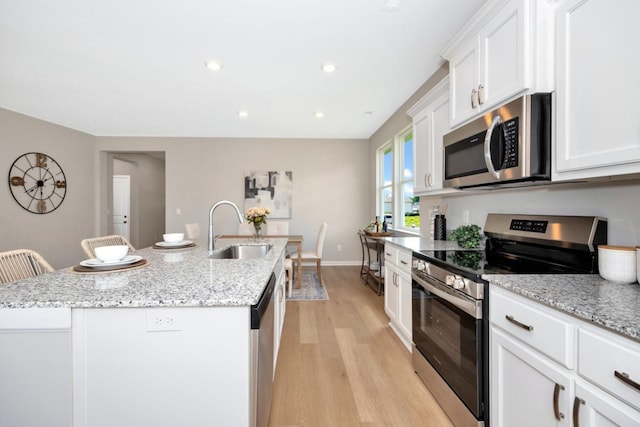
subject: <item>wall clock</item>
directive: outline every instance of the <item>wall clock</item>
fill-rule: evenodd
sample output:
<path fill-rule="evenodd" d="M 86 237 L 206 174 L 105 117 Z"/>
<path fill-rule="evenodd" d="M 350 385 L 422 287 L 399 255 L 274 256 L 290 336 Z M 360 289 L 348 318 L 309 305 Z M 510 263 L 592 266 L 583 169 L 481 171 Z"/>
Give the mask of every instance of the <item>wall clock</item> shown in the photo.
<path fill-rule="evenodd" d="M 66 178 L 62 169 L 55 160 L 43 153 L 30 152 L 19 156 L 13 163 L 9 172 L 9 187 L 16 202 L 27 211 L 38 214 L 50 213 L 59 207 L 65 198 L 67 186 Z"/>

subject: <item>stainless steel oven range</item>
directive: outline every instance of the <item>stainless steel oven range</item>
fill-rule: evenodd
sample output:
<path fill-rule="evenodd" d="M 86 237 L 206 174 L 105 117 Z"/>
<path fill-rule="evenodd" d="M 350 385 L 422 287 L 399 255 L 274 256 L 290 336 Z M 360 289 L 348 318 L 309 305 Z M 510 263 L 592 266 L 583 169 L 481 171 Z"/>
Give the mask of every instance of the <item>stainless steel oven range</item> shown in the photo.
<path fill-rule="evenodd" d="M 412 329 L 414 346 L 412 357 L 414 369 L 445 411 L 456 427 L 489 426 L 489 319 L 488 282 L 481 277 L 485 274 L 554 273 L 597 273 L 597 245 L 607 243 L 607 220 L 599 217 L 508 214 L 488 214 L 484 229 L 486 240 L 486 250 L 446 251 L 422 251 L 413 253 L 412 272 Z"/>

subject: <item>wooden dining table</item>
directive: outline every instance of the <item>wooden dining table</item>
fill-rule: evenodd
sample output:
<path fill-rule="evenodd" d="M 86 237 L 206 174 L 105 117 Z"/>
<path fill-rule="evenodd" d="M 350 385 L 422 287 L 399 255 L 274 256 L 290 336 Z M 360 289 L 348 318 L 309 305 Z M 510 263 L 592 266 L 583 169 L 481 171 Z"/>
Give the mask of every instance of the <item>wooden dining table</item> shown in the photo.
<path fill-rule="evenodd" d="M 302 256 L 301 258 L 302 251 L 303 235 L 267 235 L 261 234 L 260 238 L 287 238 L 287 245 L 296 245 L 297 253 L 298 257 L 297 268 L 296 288 L 301 288 L 302 278 Z M 254 238 L 250 235 L 226 235 L 226 234 L 219 237 L 226 238 Z"/>

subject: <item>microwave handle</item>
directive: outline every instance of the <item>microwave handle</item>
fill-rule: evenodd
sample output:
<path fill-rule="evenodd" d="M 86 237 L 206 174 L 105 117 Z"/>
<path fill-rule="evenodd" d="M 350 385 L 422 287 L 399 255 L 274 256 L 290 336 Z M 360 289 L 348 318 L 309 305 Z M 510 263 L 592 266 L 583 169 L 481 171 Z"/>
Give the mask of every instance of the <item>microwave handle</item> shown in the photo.
<path fill-rule="evenodd" d="M 501 178 L 501 171 L 496 171 L 493 165 L 491 154 L 491 137 L 495 127 L 503 123 L 503 121 L 500 115 L 496 115 L 493 119 L 491 124 L 486 134 L 484 144 L 484 157 L 485 163 L 489 172 L 494 178 L 499 179 Z"/>

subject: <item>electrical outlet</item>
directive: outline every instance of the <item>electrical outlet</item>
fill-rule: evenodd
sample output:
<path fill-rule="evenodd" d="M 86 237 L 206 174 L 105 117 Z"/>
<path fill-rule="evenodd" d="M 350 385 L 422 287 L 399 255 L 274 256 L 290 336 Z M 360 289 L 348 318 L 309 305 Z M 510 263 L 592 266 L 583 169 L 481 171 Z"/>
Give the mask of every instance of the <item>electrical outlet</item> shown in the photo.
<path fill-rule="evenodd" d="M 468 210 L 464 210 L 462 213 L 462 221 L 463 225 L 468 225 L 469 223 L 469 212 Z"/>
<path fill-rule="evenodd" d="M 146 311 L 146 329 L 148 332 L 165 331 L 177 331 L 181 330 L 180 320 L 178 314 L 175 310 L 165 309 L 150 309 Z"/>
<path fill-rule="evenodd" d="M 341 244 L 338 244 L 337 247 L 337 252 L 341 252 L 343 248 Z"/>
<path fill-rule="evenodd" d="M 176 208 L 176 215 L 181 215 L 181 208 Z"/>

